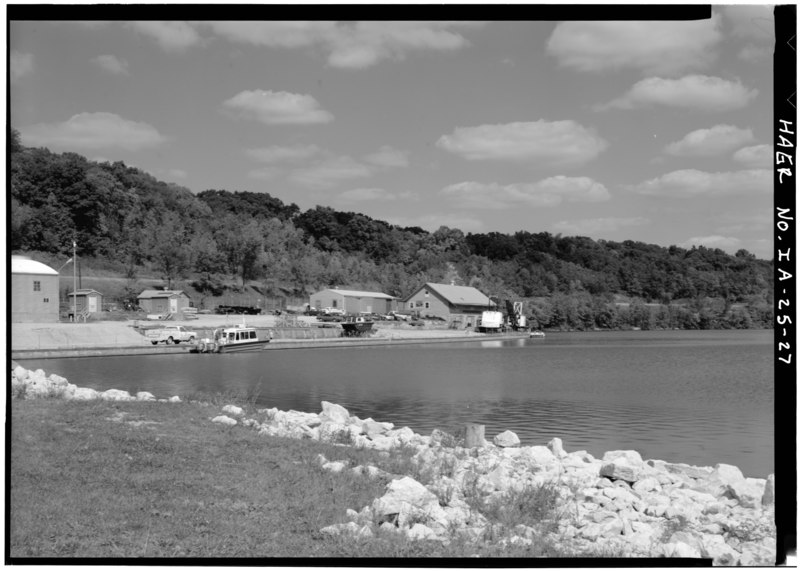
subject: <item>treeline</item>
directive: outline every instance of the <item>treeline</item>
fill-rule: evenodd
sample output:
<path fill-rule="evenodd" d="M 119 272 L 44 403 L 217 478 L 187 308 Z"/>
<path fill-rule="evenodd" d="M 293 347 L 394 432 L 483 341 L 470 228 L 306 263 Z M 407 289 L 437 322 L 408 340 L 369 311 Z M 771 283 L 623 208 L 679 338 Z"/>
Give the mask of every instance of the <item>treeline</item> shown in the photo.
<path fill-rule="evenodd" d="M 744 249 L 732 256 L 718 249 L 665 247 L 633 241 L 615 242 L 531 232 L 470 234 L 444 226 L 432 233 L 417 227 L 401 227 L 354 212 L 343 212 L 320 206 L 304 211 L 265 192 L 235 192 L 211 189 L 195 195 L 188 189 L 161 181 L 121 162 L 93 162 L 78 154 L 23 147 L 15 130 L 10 139 L 10 243 L 12 251 L 39 252 L 69 256 L 75 239 L 80 257 L 101 260 L 131 278 L 148 269 L 170 284 L 189 279 L 198 290 L 219 296 L 233 276 L 240 284 L 257 282 L 266 295 L 304 295 L 327 286 L 377 290 L 402 298 L 427 281 L 473 286 L 500 299 L 536 299 L 542 321 L 554 327 L 607 327 L 632 318 L 610 302 L 623 297 L 668 307 L 671 316 L 654 316 L 659 327 L 721 327 L 737 310 L 748 312 L 750 326 L 766 326 L 772 319 L 763 317 L 772 305 L 773 262 L 759 260 Z M 723 313 L 702 314 L 711 310 L 710 299 L 719 300 Z M 692 318 L 679 316 L 680 310 L 688 311 Z"/>

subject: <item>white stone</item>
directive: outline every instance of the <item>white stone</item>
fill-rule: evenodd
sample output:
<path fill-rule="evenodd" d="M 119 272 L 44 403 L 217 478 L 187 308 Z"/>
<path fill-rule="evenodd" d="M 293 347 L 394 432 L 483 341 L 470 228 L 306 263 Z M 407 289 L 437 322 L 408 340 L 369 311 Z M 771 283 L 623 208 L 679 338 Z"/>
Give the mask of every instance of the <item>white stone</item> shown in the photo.
<path fill-rule="evenodd" d="M 99 392 L 93 389 L 84 387 L 77 387 L 71 395 L 71 400 L 94 400 L 99 398 Z"/>
<path fill-rule="evenodd" d="M 625 458 L 630 464 L 638 466 L 642 465 L 643 461 L 640 454 L 634 450 L 618 450 L 606 452 L 602 458 L 603 463 L 613 462 L 620 458 Z"/>
<path fill-rule="evenodd" d="M 221 415 L 212 419 L 212 422 L 228 426 L 233 426 L 237 424 L 236 420 L 227 416 Z"/>
<path fill-rule="evenodd" d="M 235 415 L 239 415 L 243 414 L 243 409 L 240 407 L 233 405 L 225 405 L 222 410 L 222 412 L 229 414 Z"/>
<path fill-rule="evenodd" d="M 167 399 L 167 402 L 172 403 L 181 403 L 182 401 L 179 396 L 175 395 Z"/>
<path fill-rule="evenodd" d="M 612 461 L 608 461 L 604 458 L 599 474 L 604 477 L 622 480 L 633 483 L 637 481 L 641 472 L 641 463 L 637 464 L 626 456 L 617 456 Z"/>
<path fill-rule="evenodd" d="M 321 466 L 323 470 L 330 471 L 334 473 L 338 473 L 344 470 L 346 463 L 341 461 L 335 461 L 331 462 L 327 462 Z"/>
<path fill-rule="evenodd" d="M 26 380 L 29 376 L 29 371 L 22 366 L 18 366 L 13 369 L 13 373 L 16 378 L 21 381 Z"/>
<path fill-rule="evenodd" d="M 567 456 L 567 454 L 563 448 L 563 443 L 561 439 L 556 437 L 552 439 L 547 443 L 547 447 L 549 448 L 556 458 L 563 458 Z"/>
<path fill-rule="evenodd" d="M 137 401 L 152 401 L 156 400 L 156 397 L 152 394 L 148 392 L 144 391 L 140 391 L 139 393 L 138 391 L 135 397 Z"/>
<path fill-rule="evenodd" d="M 753 508 L 761 506 L 765 488 L 765 480 L 747 478 L 747 479 L 731 482 L 727 487 L 727 494 L 738 500 L 741 506 L 749 508 Z"/>
<path fill-rule="evenodd" d="M 134 400 L 134 398 L 126 391 L 115 389 L 110 389 L 100 393 L 100 398 L 104 400 L 115 401 L 125 401 Z"/>
<path fill-rule="evenodd" d="M 325 401 L 322 401 L 322 413 L 319 415 L 323 421 L 327 419 L 332 422 L 339 424 L 348 424 L 350 419 L 349 412 L 343 406 Z"/>
<path fill-rule="evenodd" d="M 432 529 L 425 525 L 420 523 L 415 523 L 411 528 L 407 530 L 406 534 L 409 539 L 416 540 L 437 539 L 436 533 Z"/>
<path fill-rule="evenodd" d="M 438 508 L 438 498 L 424 486 L 412 478 L 407 476 L 391 481 L 387 486 L 387 491 L 385 495 L 375 500 L 372 505 L 373 512 L 378 516 L 387 516 L 415 510 L 424 513 L 432 511 L 434 506 Z"/>
<path fill-rule="evenodd" d="M 513 431 L 507 430 L 497 435 L 493 438 L 493 443 L 497 446 L 505 448 L 506 447 L 516 447 L 520 446 L 520 439 Z"/>

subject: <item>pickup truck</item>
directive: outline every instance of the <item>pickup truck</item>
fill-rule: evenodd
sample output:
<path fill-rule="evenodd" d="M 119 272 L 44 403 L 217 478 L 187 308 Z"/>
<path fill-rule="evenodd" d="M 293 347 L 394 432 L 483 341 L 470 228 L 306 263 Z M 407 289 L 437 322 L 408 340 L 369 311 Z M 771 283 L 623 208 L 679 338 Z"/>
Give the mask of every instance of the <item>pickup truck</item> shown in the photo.
<path fill-rule="evenodd" d="M 169 345 L 174 343 L 177 344 L 183 341 L 191 343 L 194 343 L 198 336 L 196 332 L 188 330 L 183 326 L 176 325 L 174 326 L 166 326 L 162 328 L 149 330 L 145 334 L 146 338 L 150 340 L 153 345 L 163 342 Z"/>

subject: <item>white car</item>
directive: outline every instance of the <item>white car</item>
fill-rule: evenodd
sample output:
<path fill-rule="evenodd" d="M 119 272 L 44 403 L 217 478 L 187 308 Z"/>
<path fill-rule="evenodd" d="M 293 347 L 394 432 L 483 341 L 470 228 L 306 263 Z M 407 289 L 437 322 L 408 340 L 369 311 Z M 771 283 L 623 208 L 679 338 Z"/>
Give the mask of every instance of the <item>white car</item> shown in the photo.
<path fill-rule="evenodd" d="M 327 307 L 322 310 L 322 314 L 329 315 L 344 315 L 345 311 L 341 309 L 337 308 L 329 307 Z"/>

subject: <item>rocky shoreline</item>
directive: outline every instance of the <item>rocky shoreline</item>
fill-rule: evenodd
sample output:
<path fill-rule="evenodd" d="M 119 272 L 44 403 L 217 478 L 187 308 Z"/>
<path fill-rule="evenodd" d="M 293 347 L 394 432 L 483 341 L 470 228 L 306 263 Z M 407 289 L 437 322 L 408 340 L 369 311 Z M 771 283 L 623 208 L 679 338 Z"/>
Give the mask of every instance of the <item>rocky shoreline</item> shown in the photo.
<path fill-rule="evenodd" d="M 452 435 L 436 430 L 430 435 L 419 435 L 407 427 L 396 428 L 393 424 L 352 416 L 343 406 L 323 401 L 321 413 L 260 409 L 250 418 L 239 406 L 225 405 L 211 421 L 222 426 L 241 426 L 264 435 L 313 440 L 376 450 L 387 456 L 400 447 L 413 453 L 411 460 L 426 476 L 424 485 L 410 476 L 393 476 L 373 466 L 352 466 L 318 457 L 321 468 L 335 472 L 347 471 L 386 481 L 386 493 L 358 511 L 347 509 L 348 523 L 325 526 L 319 531 L 328 535 L 350 534 L 367 538 L 379 533 L 398 533 L 414 540 L 449 542 L 456 538 L 476 541 L 490 539 L 501 544 L 531 544 L 546 537 L 578 555 L 588 550 L 626 557 L 710 558 L 714 565 L 771 566 L 776 563 L 775 477 L 746 478 L 736 466 L 722 464 L 706 468 L 643 458 L 634 450 L 608 451 L 599 459 L 584 451 L 567 452 L 557 437 L 543 446 L 521 446 L 514 432 L 506 431 L 469 448 Z M 60 398 L 74 400 L 156 401 L 152 394 L 110 390 L 100 392 L 70 384 L 64 377 L 26 369 L 12 362 L 12 398 Z M 557 516 L 547 527 L 522 525 L 508 527 L 491 523 L 475 508 L 476 501 L 485 504 L 508 502 L 526 491 L 551 486 L 557 493 Z M 176 395 L 160 402 L 181 402 Z"/>

